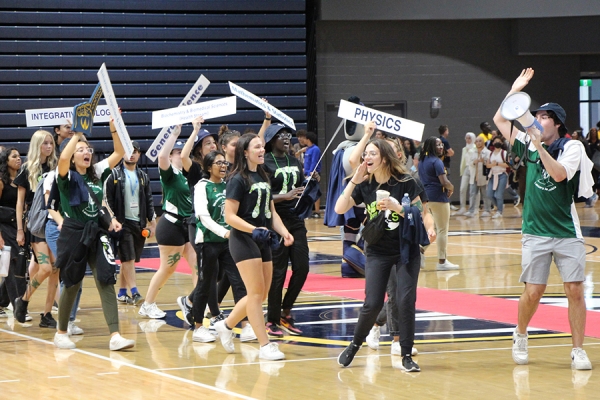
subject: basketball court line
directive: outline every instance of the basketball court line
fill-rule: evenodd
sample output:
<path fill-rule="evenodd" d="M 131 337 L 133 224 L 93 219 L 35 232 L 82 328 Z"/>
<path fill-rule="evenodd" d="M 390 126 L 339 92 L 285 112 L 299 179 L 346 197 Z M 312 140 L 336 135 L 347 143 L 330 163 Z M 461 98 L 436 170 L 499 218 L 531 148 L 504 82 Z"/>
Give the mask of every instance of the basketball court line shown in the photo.
<path fill-rule="evenodd" d="M 254 398 L 205 384 L 187 379 L 165 373 L 158 370 L 155 370 L 122 361 L 117 360 L 87 351 L 75 348 L 77 349 L 65 350 L 63 351 L 71 351 L 113 363 L 118 363 L 125 366 L 144 372 L 160 376 L 164 378 L 172 379 L 177 381 L 210 390 L 241 399 L 253 400 Z M 0 328 L 0 332 L 27 339 L 40 343 L 55 346 L 53 342 L 45 340 L 35 337 L 7 330 Z"/>

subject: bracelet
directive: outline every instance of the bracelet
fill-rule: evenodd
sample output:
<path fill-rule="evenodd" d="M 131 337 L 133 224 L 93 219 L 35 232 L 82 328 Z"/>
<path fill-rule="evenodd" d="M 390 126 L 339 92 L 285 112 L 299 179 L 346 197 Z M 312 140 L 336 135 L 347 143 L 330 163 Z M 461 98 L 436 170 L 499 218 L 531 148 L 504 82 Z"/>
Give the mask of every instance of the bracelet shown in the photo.
<path fill-rule="evenodd" d="M 351 180 L 349 181 L 356 186 L 357 186 L 359 185 Z"/>
<path fill-rule="evenodd" d="M 117 133 L 117 131 L 111 131 L 112 135 L 113 134 Z"/>
<path fill-rule="evenodd" d="M 270 121 L 271 119 L 271 117 L 268 118 L 266 117 L 263 119 L 266 120 Z"/>
<path fill-rule="evenodd" d="M 22 229 L 23 228 L 16 230 L 18 231 L 25 231 Z"/>

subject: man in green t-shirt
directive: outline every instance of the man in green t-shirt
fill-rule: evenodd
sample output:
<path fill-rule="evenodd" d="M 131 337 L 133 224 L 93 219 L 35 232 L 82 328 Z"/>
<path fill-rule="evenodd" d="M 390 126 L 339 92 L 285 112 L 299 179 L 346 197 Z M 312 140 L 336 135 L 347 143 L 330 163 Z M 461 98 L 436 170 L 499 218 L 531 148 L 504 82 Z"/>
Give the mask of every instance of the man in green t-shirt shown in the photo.
<path fill-rule="evenodd" d="M 586 321 L 586 308 L 583 286 L 585 267 L 585 253 L 584 242 L 574 201 L 575 197 L 592 195 L 591 162 L 587 157 L 581 142 L 564 138 L 567 131 L 565 124 L 566 114 L 563 108 L 555 103 L 547 103 L 532 112 L 542 129 L 531 126 L 526 133 L 511 127 L 511 122 L 505 119 L 499 109 L 494 118 L 494 122 L 505 138 L 509 140 L 516 154 L 522 154 L 527 163 L 525 202 L 523 208 L 522 272 L 520 281 L 525 283 L 525 289 L 519 300 L 518 324 L 513 335 L 512 359 L 518 364 L 528 364 L 527 327 L 536 310 L 547 285 L 552 259 L 554 259 L 562 278 L 569 306 L 568 312 L 572 335 L 571 368 L 579 370 L 588 370 L 592 368 L 590 360 L 582 348 Z M 535 74 L 532 68 L 524 69 L 513 84 L 509 94 L 521 91 Z"/>

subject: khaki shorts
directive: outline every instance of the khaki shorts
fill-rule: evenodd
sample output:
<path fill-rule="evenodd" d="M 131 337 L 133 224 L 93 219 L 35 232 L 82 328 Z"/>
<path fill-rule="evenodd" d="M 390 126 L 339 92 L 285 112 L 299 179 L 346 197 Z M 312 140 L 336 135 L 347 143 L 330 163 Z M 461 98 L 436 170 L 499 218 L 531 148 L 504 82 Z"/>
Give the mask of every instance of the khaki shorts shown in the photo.
<path fill-rule="evenodd" d="M 519 280 L 521 282 L 535 284 L 547 284 L 550 271 L 550 266 L 553 258 L 561 275 L 563 282 L 582 282 L 585 278 L 585 253 L 584 240 L 577 238 L 560 238 L 544 237 L 525 234 L 522 239 L 522 273 Z"/>

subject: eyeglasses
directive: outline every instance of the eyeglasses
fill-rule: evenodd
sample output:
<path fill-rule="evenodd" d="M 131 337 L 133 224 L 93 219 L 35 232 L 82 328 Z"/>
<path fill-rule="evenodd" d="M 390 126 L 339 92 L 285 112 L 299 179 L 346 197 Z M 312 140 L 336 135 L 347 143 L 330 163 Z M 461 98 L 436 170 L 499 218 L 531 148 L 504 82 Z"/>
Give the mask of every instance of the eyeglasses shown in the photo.
<path fill-rule="evenodd" d="M 280 133 L 277 135 L 279 139 L 285 140 L 286 139 L 290 139 L 292 138 L 292 134 L 290 133 Z"/>
<path fill-rule="evenodd" d="M 227 161 L 217 161 L 213 163 L 213 165 L 217 165 L 219 167 L 225 166 L 229 166 L 231 163 Z"/>
<path fill-rule="evenodd" d="M 76 150 L 76 153 L 83 153 L 88 152 L 86 153 L 92 154 L 94 153 L 94 149 L 89 147 L 81 147 Z"/>
<path fill-rule="evenodd" d="M 364 159 L 368 156 L 372 157 L 376 157 L 380 154 L 374 151 L 370 151 L 372 152 L 363 152 L 362 154 L 362 158 Z"/>

